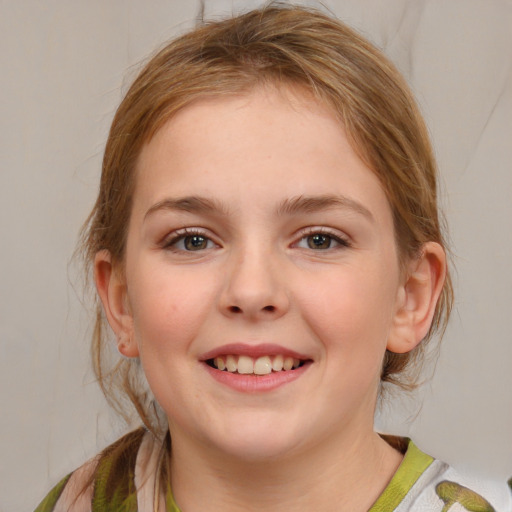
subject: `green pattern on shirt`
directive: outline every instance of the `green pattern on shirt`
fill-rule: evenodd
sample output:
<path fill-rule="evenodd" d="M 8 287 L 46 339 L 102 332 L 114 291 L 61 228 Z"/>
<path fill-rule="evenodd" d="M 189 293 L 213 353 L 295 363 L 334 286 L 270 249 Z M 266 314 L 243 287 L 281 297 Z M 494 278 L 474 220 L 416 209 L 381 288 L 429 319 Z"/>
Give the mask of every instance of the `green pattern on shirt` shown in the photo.
<path fill-rule="evenodd" d="M 369 512 L 393 511 L 401 502 L 419 478 L 432 463 L 434 459 L 417 448 L 412 441 L 409 441 L 407 451 L 401 464 L 390 482 L 384 491 L 371 508 Z"/>
<path fill-rule="evenodd" d="M 58 483 L 42 501 L 35 510 L 34 512 L 52 512 L 66 484 L 71 476 L 71 474 L 69 474 Z"/>
<path fill-rule="evenodd" d="M 436 493 L 445 504 L 441 512 L 447 512 L 453 504 L 457 503 L 464 507 L 469 512 L 495 512 L 495 510 L 487 500 L 475 492 L 455 482 L 446 480 L 437 484 L 436 489 Z"/>

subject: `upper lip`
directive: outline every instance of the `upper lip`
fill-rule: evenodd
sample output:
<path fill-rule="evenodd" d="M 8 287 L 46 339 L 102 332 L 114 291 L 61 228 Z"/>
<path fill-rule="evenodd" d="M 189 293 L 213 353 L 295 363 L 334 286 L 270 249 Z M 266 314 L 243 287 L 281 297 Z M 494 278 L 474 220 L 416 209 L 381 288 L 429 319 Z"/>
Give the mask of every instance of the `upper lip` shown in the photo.
<path fill-rule="evenodd" d="M 201 355 L 199 359 L 202 361 L 206 361 L 220 356 L 231 355 L 242 355 L 256 358 L 268 355 L 268 356 L 281 355 L 285 357 L 291 357 L 302 360 L 308 360 L 312 358 L 308 356 L 280 345 L 267 343 L 254 345 L 242 343 L 232 343 L 217 347 Z"/>

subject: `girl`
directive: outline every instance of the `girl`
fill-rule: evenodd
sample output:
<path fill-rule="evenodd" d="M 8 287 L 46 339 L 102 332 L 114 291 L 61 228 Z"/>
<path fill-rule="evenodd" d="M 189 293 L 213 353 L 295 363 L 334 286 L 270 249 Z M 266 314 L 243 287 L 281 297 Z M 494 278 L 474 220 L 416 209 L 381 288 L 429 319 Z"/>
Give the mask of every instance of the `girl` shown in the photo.
<path fill-rule="evenodd" d="M 493 493 L 484 497 L 445 464 L 426 455 L 407 439 L 379 435 L 373 428 L 374 411 L 383 382 L 413 388 L 426 344 L 447 322 L 453 298 L 436 200 L 436 168 L 425 127 L 403 78 L 380 52 L 344 25 L 317 12 L 301 8 L 273 6 L 221 22 L 206 24 L 170 43 L 151 60 L 137 78 L 116 113 L 106 147 L 99 196 L 83 232 L 83 255 L 93 271 L 100 301 L 93 342 L 95 369 L 106 396 L 115 401 L 120 392 L 132 402 L 145 425 L 112 445 L 59 483 L 36 510 L 249 511 L 256 510 L 317 511 L 504 510 L 505 500 Z M 106 321 L 114 333 L 121 358 L 110 361 Z"/>

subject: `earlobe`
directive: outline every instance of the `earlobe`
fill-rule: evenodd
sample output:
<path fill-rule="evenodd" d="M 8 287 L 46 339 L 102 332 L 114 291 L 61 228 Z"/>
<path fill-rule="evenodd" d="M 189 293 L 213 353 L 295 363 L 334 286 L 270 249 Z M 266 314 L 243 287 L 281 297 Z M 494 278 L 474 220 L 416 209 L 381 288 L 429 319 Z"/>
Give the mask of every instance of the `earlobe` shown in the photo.
<path fill-rule="evenodd" d="M 97 290 L 101 300 L 105 314 L 110 325 L 116 336 L 118 349 L 121 354 L 127 357 L 139 357 L 138 347 L 134 337 L 133 328 L 133 320 L 129 306 L 125 282 L 119 271 L 114 268 L 111 257 L 110 252 L 106 250 L 101 250 L 96 255 L 94 265 L 94 276 Z"/>
<path fill-rule="evenodd" d="M 404 281 L 397 294 L 397 307 L 390 335 L 388 340 L 387 349 L 392 352 L 399 353 L 407 353 L 416 347 L 428 333 L 434 316 L 437 303 L 443 287 L 446 275 L 446 255 L 440 244 L 433 242 L 428 242 L 423 245 L 420 256 L 410 261 Z"/>

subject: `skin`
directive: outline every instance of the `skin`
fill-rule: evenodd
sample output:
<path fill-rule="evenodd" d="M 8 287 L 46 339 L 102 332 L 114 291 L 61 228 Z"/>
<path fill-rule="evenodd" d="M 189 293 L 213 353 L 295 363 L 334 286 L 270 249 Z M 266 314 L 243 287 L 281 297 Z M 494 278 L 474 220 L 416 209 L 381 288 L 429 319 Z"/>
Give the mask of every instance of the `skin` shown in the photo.
<path fill-rule="evenodd" d="M 368 509 L 388 483 L 403 457 L 373 432 L 373 419 L 382 362 L 386 348 L 402 353 L 412 349 L 427 332 L 444 277 L 444 253 L 437 244 L 426 243 L 422 257 L 411 262 L 404 273 L 399 267 L 391 210 L 377 176 L 357 157 L 342 127 L 329 109 L 299 90 L 278 90 L 267 86 L 237 97 L 204 99 L 180 111 L 144 147 L 137 165 L 137 179 L 123 271 L 113 268 L 107 251 L 98 254 L 96 261 L 97 286 L 111 326 L 118 335 L 120 352 L 129 357 L 139 357 L 152 390 L 168 417 L 173 447 L 171 462 L 172 485 L 177 502 L 183 510 L 294 510 L 339 510 L 340 505 L 354 511 Z M 227 344 L 238 344 L 248 350 L 266 343 L 297 352 L 309 363 L 299 376 L 272 389 L 243 391 L 212 378 L 212 369 L 205 364 L 203 356 Z M 197 201 L 175 202 L 190 197 L 205 199 L 216 208 L 199 208 Z M 202 236 L 200 250 L 191 250 L 192 236 Z M 318 249 L 313 240 L 326 242 Z"/>

